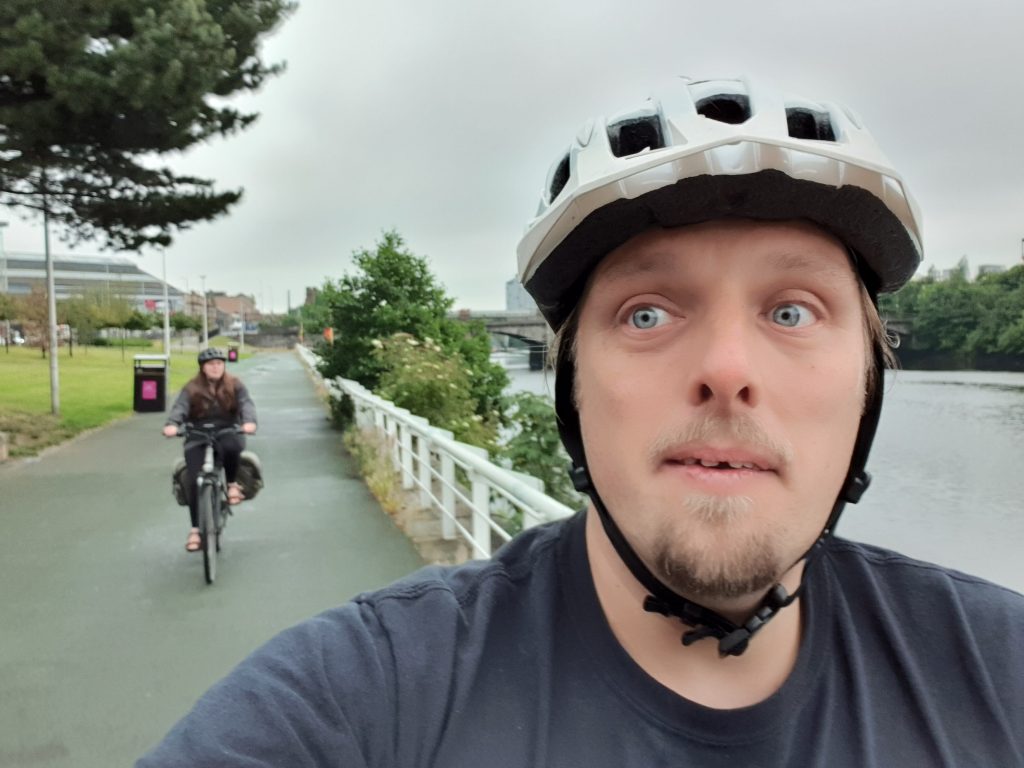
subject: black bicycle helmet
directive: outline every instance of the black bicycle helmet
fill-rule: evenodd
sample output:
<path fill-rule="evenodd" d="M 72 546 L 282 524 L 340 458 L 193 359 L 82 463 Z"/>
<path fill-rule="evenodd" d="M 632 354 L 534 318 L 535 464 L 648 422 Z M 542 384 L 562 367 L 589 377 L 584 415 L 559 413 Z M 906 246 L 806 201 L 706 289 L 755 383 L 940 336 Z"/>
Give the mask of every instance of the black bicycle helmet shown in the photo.
<path fill-rule="evenodd" d="M 213 360 L 227 361 L 227 355 L 225 351 L 219 348 L 213 347 L 209 347 L 200 351 L 198 355 L 198 363 L 201 367 L 206 362 Z"/>

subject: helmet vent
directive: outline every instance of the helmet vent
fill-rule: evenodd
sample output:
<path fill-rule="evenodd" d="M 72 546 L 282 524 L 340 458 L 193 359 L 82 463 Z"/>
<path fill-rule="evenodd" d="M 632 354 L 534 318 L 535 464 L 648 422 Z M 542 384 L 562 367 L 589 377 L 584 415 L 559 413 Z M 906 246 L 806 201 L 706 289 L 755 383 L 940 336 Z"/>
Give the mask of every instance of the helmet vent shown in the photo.
<path fill-rule="evenodd" d="M 569 155 L 567 152 L 557 164 L 552 175 L 549 186 L 549 202 L 554 200 L 561 192 L 565 187 L 568 182 L 570 175 L 570 168 Z"/>
<path fill-rule="evenodd" d="M 698 100 L 695 104 L 696 111 L 701 115 L 709 119 L 728 124 L 742 124 L 751 117 L 750 101 L 748 96 L 741 94 L 720 93 Z"/>
<path fill-rule="evenodd" d="M 643 151 L 647 149 L 651 150 L 663 148 L 665 144 L 659 118 L 655 115 L 628 118 L 614 123 L 608 126 L 608 136 L 612 152 L 617 157 L 627 157 Z"/>
<path fill-rule="evenodd" d="M 795 138 L 836 142 L 836 135 L 829 114 L 824 111 L 818 111 L 806 108 L 788 107 L 786 111 L 788 130 L 789 136 Z"/>

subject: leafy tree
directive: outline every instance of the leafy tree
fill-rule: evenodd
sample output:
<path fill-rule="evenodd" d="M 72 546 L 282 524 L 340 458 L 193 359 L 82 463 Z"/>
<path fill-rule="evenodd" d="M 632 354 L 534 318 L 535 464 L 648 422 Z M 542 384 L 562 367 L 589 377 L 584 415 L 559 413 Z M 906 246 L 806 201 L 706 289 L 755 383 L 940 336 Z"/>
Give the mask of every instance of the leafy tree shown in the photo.
<path fill-rule="evenodd" d="M 201 331 L 202 327 L 202 322 L 200 318 L 191 316 L 182 312 L 178 312 L 171 315 L 169 319 L 171 327 L 174 331 L 179 334 L 180 346 L 182 352 L 184 347 L 184 332 L 187 330 Z"/>
<path fill-rule="evenodd" d="M 922 348 L 947 351 L 968 351 L 971 335 L 979 328 L 985 308 L 979 301 L 980 293 L 976 285 L 955 275 L 952 279 L 927 285 L 922 289 L 919 301 L 919 308 L 914 327 L 915 342 Z"/>
<path fill-rule="evenodd" d="M 24 328 L 24 333 L 27 343 L 34 339 L 38 340 L 42 357 L 46 357 L 50 341 L 49 335 L 46 333 L 48 313 L 48 305 L 46 293 L 41 286 L 33 286 L 29 294 L 21 298 L 19 309 Z"/>
<path fill-rule="evenodd" d="M 374 251 L 362 250 L 352 254 L 357 272 L 325 284 L 322 293 L 330 309 L 330 320 L 335 332 L 334 343 L 327 350 L 325 375 L 354 379 L 371 389 L 376 389 L 385 365 L 373 352 L 373 342 L 400 333 L 408 333 L 418 338 L 440 338 L 442 326 L 453 303 L 431 273 L 425 259 L 405 250 L 403 239 L 396 231 L 387 231 Z"/>
<path fill-rule="evenodd" d="M 259 41 L 293 8 L 288 0 L 24 0 L 6 0 L 0 7 L 0 203 L 43 212 L 70 242 L 101 236 L 112 248 L 135 249 L 147 244 L 168 245 L 171 231 L 223 214 L 240 196 L 240 191 L 214 192 L 211 181 L 156 167 L 153 156 L 182 150 L 216 136 L 227 136 L 251 124 L 256 117 L 221 105 L 220 100 L 235 93 L 254 90 L 281 66 L 266 66 L 258 56 Z"/>
<path fill-rule="evenodd" d="M 15 297 L 6 293 L 0 295 L 0 334 L 4 334 L 4 344 L 6 353 L 10 353 L 10 343 L 11 339 L 7 336 L 10 321 L 18 319 L 20 309 L 20 304 Z"/>
<path fill-rule="evenodd" d="M 94 339 L 99 326 L 101 309 L 94 297 L 86 296 L 76 296 L 58 303 L 58 317 L 74 329 L 73 340 L 76 336 L 80 345 L 89 345 Z M 73 354 L 73 344 L 68 342 L 69 356 Z"/>
<path fill-rule="evenodd" d="M 468 389 L 475 404 L 475 413 L 486 418 L 502 413 L 501 394 L 508 381 L 505 370 L 489 360 L 489 341 L 483 327 L 463 324 L 447 316 L 454 302 L 432 275 L 425 258 L 409 253 L 400 234 L 393 230 L 384 233 L 374 251 L 364 250 L 354 253 L 353 260 L 358 272 L 325 284 L 321 293 L 330 311 L 329 319 L 335 334 L 333 344 L 321 344 L 319 351 L 324 360 L 322 373 L 329 377 L 340 376 L 356 380 L 371 389 L 377 389 L 386 368 L 384 360 L 374 353 L 374 343 L 398 333 L 407 333 L 419 340 L 433 339 L 450 355 L 454 356 L 466 366 L 469 378 Z"/>
<path fill-rule="evenodd" d="M 501 450 L 501 457 L 515 470 L 525 473 L 544 481 L 546 494 L 571 507 L 580 507 L 585 499 L 575 491 L 568 473 L 571 467 L 571 461 L 562 444 L 559 436 L 553 402 L 549 397 L 521 391 L 512 397 L 509 420 L 512 434 Z"/>
<path fill-rule="evenodd" d="M 128 316 L 124 322 L 122 327 L 127 330 L 136 331 L 144 331 L 152 329 L 160 322 L 160 318 L 152 313 L 133 310 Z"/>
<path fill-rule="evenodd" d="M 103 328 L 113 328 L 124 329 L 128 320 L 134 310 L 132 303 L 123 295 L 118 292 L 107 292 L 98 306 L 99 326 Z"/>
<path fill-rule="evenodd" d="M 883 317 L 890 318 L 903 318 L 915 316 L 918 312 L 921 294 L 927 285 L 934 283 L 935 281 L 927 278 L 922 280 L 913 280 L 904 285 L 899 291 L 889 294 L 882 294 L 879 298 L 879 310 Z"/>
<path fill-rule="evenodd" d="M 320 337 L 324 329 L 331 324 L 331 309 L 327 294 L 322 290 L 316 290 L 312 302 L 308 302 L 297 310 L 301 316 L 302 327 L 305 334 L 312 338 Z"/>
<path fill-rule="evenodd" d="M 1020 315 L 1010 324 L 1002 330 L 997 340 L 996 351 L 1013 355 L 1024 355 L 1024 310 Z"/>
<path fill-rule="evenodd" d="M 490 335 L 481 321 L 459 321 L 447 319 L 441 331 L 442 346 L 457 353 L 466 364 L 470 397 L 475 401 L 477 413 L 487 418 L 495 418 L 503 423 L 506 407 L 504 393 L 509 381 L 507 371 L 501 366 L 492 362 L 490 358 L 491 346 Z"/>

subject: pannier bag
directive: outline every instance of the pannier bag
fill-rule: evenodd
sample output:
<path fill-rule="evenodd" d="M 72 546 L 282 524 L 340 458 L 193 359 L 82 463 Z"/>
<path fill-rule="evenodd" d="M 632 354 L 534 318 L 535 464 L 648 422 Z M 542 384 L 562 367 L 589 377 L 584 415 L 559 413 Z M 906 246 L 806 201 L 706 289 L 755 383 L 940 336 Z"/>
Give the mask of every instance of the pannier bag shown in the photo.
<path fill-rule="evenodd" d="M 186 494 L 187 470 L 185 459 L 181 457 L 175 465 L 172 475 L 172 492 L 178 504 L 186 507 L 188 503 Z"/>
<path fill-rule="evenodd" d="M 246 500 L 254 498 L 264 485 L 260 460 L 254 452 L 248 451 L 242 451 L 240 458 L 237 481 Z M 185 507 L 188 503 L 186 494 L 187 474 L 187 467 L 184 458 L 177 460 L 172 475 L 172 492 L 178 504 Z"/>
<path fill-rule="evenodd" d="M 260 460 L 254 452 L 246 450 L 241 452 L 237 480 L 245 499 L 249 500 L 255 497 L 264 485 Z"/>

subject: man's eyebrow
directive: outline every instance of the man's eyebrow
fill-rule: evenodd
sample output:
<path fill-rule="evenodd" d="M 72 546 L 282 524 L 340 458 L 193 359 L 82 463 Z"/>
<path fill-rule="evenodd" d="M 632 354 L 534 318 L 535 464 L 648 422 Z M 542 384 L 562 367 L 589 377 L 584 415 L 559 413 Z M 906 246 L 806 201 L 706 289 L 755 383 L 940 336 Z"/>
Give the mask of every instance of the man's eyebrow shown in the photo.
<path fill-rule="evenodd" d="M 856 279 L 855 269 L 848 256 L 844 267 L 837 266 L 833 261 L 814 257 L 802 252 L 785 251 L 767 254 L 764 258 L 766 265 L 776 270 L 786 272 L 812 273 L 839 280 L 851 280 Z"/>
<path fill-rule="evenodd" d="M 674 269 L 671 259 L 659 258 L 659 252 L 650 251 L 641 253 L 632 258 L 621 260 L 616 263 L 600 268 L 600 272 L 603 279 L 621 279 L 643 274 L 671 273 Z"/>

